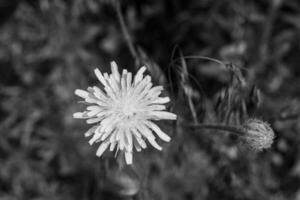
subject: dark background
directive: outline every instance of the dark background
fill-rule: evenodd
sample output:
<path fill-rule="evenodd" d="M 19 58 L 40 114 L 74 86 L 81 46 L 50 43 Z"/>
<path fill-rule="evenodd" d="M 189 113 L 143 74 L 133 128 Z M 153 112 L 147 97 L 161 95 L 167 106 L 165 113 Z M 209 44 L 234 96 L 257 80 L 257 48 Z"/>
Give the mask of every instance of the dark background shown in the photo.
<path fill-rule="evenodd" d="M 190 200 L 196 199 L 219 200 L 267 200 L 300 199 L 300 120 L 299 116 L 300 106 L 300 1 L 296 0 L 214 0 L 134 0 L 128 1 L 120 0 L 122 12 L 139 57 L 138 63 L 132 56 L 120 27 L 113 2 L 108 0 L 1 0 L 0 8 L 0 199 L 79 200 L 99 199 Z M 180 116 L 178 122 L 159 122 L 160 126 L 173 138 L 168 144 L 159 141 L 164 147 L 162 153 L 151 148 L 134 155 L 134 164 L 130 166 L 120 166 L 111 153 L 107 153 L 100 159 L 95 156 L 96 146 L 90 147 L 83 134 L 89 127 L 84 121 L 72 119 L 72 114 L 84 107 L 77 104 L 78 98 L 74 94 L 74 90 L 98 83 L 93 73 L 95 66 L 107 72 L 110 60 L 116 60 L 120 67 L 135 71 L 139 62 L 146 65 L 156 84 L 163 84 L 172 101 L 168 108 Z M 256 117 L 270 123 L 276 135 L 273 147 L 258 154 L 250 150 L 236 138 L 219 131 L 193 130 L 181 125 L 186 122 L 217 123 L 239 125 L 249 117 Z M 206 57 L 222 60 L 223 64 L 208 60 Z"/>

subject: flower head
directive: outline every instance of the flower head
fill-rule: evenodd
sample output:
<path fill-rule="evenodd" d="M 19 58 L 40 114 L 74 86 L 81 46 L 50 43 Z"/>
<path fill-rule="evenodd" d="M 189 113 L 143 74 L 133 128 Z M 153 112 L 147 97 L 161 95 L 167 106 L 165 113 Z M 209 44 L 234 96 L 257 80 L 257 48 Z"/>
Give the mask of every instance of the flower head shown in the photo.
<path fill-rule="evenodd" d="M 255 150 L 260 151 L 264 149 L 270 148 L 273 142 L 275 135 L 272 129 L 269 124 L 260 120 L 256 119 L 248 119 L 243 125 L 243 129 L 246 133 L 242 136 L 242 140 L 251 148 Z"/>
<path fill-rule="evenodd" d="M 166 108 L 164 104 L 170 101 L 169 97 L 159 97 L 164 87 L 160 86 L 152 87 L 151 79 L 150 75 L 142 76 L 147 67 L 141 67 L 133 78 L 133 74 L 124 69 L 120 75 L 117 64 L 111 61 L 111 69 L 112 73 L 110 75 L 106 73 L 102 74 L 99 69 L 95 69 L 95 74 L 105 89 L 103 90 L 96 86 L 88 87 L 87 91 L 79 89 L 75 90 L 75 94 L 82 98 L 88 106 L 84 112 L 78 112 L 73 114 L 73 118 L 87 119 L 87 124 L 94 124 L 85 134 L 86 137 L 92 136 L 88 143 L 91 145 L 98 141 L 100 145 L 95 155 L 100 157 L 108 147 L 112 151 L 116 148 L 125 152 L 125 159 L 127 164 L 132 164 L 132 153 L 134 147 L 138 152 L 147 147 L 146 140 L 154 147 L 159 150 L 163 149 L 156 141 L 156 137 L 153 132 L 164 141 L 169 142 L 171 138 L 156 125 L 152 120 L 175 120 L 177 116 L 175 114 L 165 111 Z"/>

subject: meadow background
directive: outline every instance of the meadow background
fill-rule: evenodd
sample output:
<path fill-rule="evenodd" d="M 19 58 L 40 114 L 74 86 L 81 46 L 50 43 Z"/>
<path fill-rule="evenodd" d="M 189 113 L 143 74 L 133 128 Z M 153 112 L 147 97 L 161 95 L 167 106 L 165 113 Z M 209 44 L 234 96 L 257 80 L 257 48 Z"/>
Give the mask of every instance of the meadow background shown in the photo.
<path fill-rule="evenodd" d="M 119 22 L 113 0 L 12 0 L 0 2 L 0 200 L 60 200 L 130 199 L 155 200 L 268 200 L 300 200 L 300 49 L 300 2 L 296 0 L 285 1 L 281 0 L 197 0 L 193 1 L 179 0 L 120 0 L 123 17 L 134 45 L 135 59 L 129 49 Z M 72 119 L 72 114 L 82 108 L 73 90 L 99 84 L 92 71 L 96 67 L 109 72 L 109 63 L 114 59 L 120 66 L 134 72 L 142 63 L 146 65 L 156 84 L 163 84 L 172 101 L 167 108 L 180 116 L 177 122 L 160 122 L 159 125 L 173 138 L 170 143 L 159 142 L 164 148 L 162 152 L 150 148 L 134 155 L 134 165 L 125 167 L 120 160 L 116 161 L 112 153 L 107 153 L 100 159 L 95 156 L 96 145 L 90 147 L 83 134 L 89 127 L 84 121 Z M 257 153 L 250 150 L 236 138 L 219 131 L 187 129 L 184 124 L 193 122 L 238 125 L 250 117 L 257 117 L 270 123 L 277 135 L 273 145 L 269 150 Z"/>

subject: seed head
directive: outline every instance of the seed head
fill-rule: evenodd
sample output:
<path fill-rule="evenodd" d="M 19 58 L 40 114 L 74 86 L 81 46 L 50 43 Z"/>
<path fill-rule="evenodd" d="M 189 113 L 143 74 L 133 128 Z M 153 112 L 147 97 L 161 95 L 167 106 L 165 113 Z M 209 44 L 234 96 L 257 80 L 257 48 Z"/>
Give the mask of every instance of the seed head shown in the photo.
<path fill-rule="evenodd" d="M 270 148 L 273 142 L 275 136 L 274 132 L 268 123 L 262 121 L 257 119 L 248 119 L 243 125 L 243 129 L 245 133 L 242 137 L 242 140 L 252 149 L 257 150 L 255 151 L 260 151 L 264 149 Z"/>

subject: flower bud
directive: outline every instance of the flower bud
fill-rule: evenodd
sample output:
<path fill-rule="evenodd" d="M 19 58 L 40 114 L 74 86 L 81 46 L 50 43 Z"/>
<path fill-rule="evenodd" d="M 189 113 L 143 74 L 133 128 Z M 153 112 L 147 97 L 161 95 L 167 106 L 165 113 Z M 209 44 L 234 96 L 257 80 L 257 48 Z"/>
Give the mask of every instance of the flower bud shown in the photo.
<path fill-rule="evenodd" d="M 262 121 L 257 119 L 248 119 L 243 125 L 243 127 L 245 134 L 241 137 L 242 141 L 246 143 L 251 149 L 258 151 L 260 151 L 264 149 L 270 148 L 273 142 L 275 136 L 274 132 L 268 123 Z"/>

